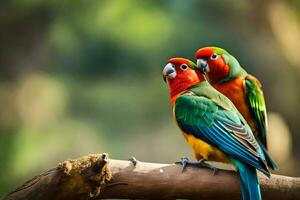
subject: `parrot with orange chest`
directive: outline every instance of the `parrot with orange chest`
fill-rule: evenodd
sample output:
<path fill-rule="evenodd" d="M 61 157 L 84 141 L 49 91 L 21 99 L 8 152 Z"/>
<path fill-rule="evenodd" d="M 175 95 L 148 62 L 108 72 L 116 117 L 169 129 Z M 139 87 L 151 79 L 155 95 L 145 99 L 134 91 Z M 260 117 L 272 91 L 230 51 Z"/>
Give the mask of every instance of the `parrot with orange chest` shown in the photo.
<path fill-rule="evenodd" d="M 264 150 L 267 161 L 269 167 L 274 170 L 278 168 L 276 162 L 272 159 L 267 150 L 267 115 L 265 101 L 261 84 L 257 78 L 247 73 L 240 65 L 236 58 L 231 55 L 224 49 L 217 47 L 205 47 L 200 49 L 195 53 L 195 57 L 197 60 L 196 68 L 206 75 L 206 77 L 212 86 L 231 100 L 239 111 L 247 121 L 260 145 Z"/>
<path fill-rule="evenodd" d="M 250 128 L 245 120 L 235 107 L 233 103 L 225 96 L 212 87 L 198 70 L 192 70 L 197 66 L 192 62 L 183 58 L 171 58 L 163 70 L 164 80 L 167 80 L 169 85 L 174 119 L 186 139 L 193 149 L 196 159 L 201 159 L 197 162 L 192 162 L 185 158 L 180 161 L 184 167 L 189 164 L 201 167 L 208 167 L 214 169 L 204 160 L 213 160 L 228 163 L 232 163 L 240 174 L 240 179 L 242 195 L 244 200 L 261 200 L 261 194 L 256 169 L 261 170 L 266 176 L 270 177 L 270 173 L 265 158 L 264 152 L 256 140 Z"/>

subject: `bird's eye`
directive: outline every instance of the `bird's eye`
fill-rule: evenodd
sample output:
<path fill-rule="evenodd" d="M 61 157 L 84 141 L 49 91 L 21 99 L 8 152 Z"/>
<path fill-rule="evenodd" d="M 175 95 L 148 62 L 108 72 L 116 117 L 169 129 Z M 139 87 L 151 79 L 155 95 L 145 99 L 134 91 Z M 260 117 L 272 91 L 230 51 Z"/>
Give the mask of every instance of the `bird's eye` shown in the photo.
<path fill-rule="evenodd" d="M 213 60 L 216 60 L 218 57 L 219 56 L 215 53 L 214 52 L 211 56 L 212 61 Z"/>
<path fill-rule="evenodd" d="M 183 70 L 185 70 L 189 67 L 185 64 L 183 64 L 179 67 Z"/>

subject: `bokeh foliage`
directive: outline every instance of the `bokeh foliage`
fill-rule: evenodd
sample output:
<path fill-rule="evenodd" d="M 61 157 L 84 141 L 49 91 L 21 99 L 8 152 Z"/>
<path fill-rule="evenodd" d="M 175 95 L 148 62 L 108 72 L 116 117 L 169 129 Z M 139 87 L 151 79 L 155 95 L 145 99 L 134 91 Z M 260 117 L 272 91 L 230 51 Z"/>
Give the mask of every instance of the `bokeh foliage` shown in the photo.
<path fill-rule="evenodd" d="M 1 107 L 0 116 L 0 195 L 7 193 L 25 180 L 67 158 L 76 157 L 87 153 L 108 152 L 113 158 L 126 159 L 132 155 L 141 160 L 164 162 L 172 162 L 185 155 L 192 156 L 189 148 L 172 121 L 167 85 L 162 82 L 161 71 L 168 58 L 178 56 L 193 59 L 193 54 L 200 46 L 215 45 L 224 47 L 238 58 L 247 71 L 257 76 L 263 83 L 269 111 L 279 113 L 272 117 L 276 123 L 270 122 L 273 137 L 277 136 L 276 131 L 284 130 L 291 133 L 292 143 L 286 143 L 292 151 L 281 164 L 282 173 L 300 175 L 295 169 L 300 155 L 300 147 L 296 145 L 300 138 L 299 133 L 300 125 L 298 120 L 300 96 L 299 86 L 300 62 L 293 49 L 299 49 L 300 39 L 296 36 L 300 28 L 299 1 L 245 0 L 219 0 L 203 1 L 159 0 L 153 1 L 123 0 L 61 1 L 14 0 L 0 2 L 0 103 Z M 282 129 L 276 128 L 279 120 L 284 124 Z M 280 143 L 274 148 L 281 148 Z"/>

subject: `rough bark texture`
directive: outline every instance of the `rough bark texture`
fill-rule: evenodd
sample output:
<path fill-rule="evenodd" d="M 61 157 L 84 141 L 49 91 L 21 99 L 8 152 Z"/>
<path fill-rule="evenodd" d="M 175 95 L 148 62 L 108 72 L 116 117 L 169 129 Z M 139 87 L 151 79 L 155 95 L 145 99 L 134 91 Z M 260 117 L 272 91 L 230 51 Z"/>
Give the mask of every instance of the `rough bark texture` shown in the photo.
<path fill-rule="evenodd" d="M 129 161 L 113 160 L 109 160 L 107 154 L 93 154 L 74 160 L 69 160 L 62 163 L 55 168 L 41 174 L 28 181 L 22 186 L 4 197 L 3 200 L 15 200 L 26 199 L 35 200 L 39 199 L 44 200 L 66 200 L 70 199 L 74 200 L 93 199 L 107 198 L 152 199 L 175 199 L 179 198 L 184 199 L 241 199 L 239 180 L 237 173 L 229 170 L 220 170 L 215 176 L 210 169 L 201 169 L 189 167 L 182 173 L 182 166 L 171 164 L 159 164 L 140 162 L 135 166 Z M 261 189 L 264 200 L 270 199 L 274 200 L 281 199 L 300 199 L 300 178 L 295 178 L 277 175 L 272 175 L 271 179 L 260 176 Z"/>

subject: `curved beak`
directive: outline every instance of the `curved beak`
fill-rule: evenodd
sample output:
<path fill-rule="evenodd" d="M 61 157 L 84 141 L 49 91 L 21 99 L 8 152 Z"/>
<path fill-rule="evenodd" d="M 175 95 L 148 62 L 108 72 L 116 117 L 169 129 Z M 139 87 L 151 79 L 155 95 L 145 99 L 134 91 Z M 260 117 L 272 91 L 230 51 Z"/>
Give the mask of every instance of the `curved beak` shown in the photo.
<path fill-rule="evenodd" d="M 205 74 L 203 73 L 209 72 L 209 67 L 207 62 L 203 59 L 197 59 L 197 70 L 198 68 L 201 72 L 201 73 Z"/>
<path fill-rule="evenodd" d="M 177 74 L 175 69 L 171 63 L 169 63 L 164 67 L 163 72 L 163 79 L 166 83 L 167 78 L 169 79 L 173 79 L 175 78 Z"/>

